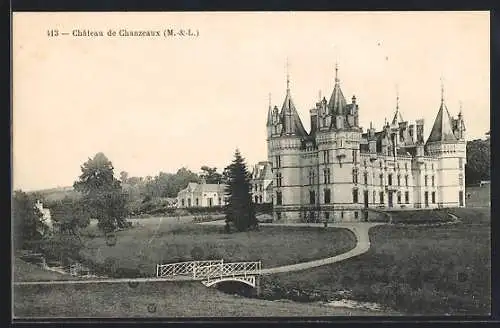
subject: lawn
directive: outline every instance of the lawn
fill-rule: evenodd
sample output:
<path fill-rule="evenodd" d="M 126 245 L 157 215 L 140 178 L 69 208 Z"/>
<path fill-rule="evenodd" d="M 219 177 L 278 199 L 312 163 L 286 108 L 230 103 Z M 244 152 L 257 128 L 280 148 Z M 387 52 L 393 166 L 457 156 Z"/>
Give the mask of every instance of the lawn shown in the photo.
<path fill-rule="evenodd" d="M 18 258 L 14 256 L 14 262 L 12 266 L 13 270 L 13 281 L 36 281 L 59 280 L 74 280 L 75 278 L 69 275 L 62 274 L 57 272 L 44 270 L 40 266 L 25 262 Z"/>
<path fill-rule="evenodd" d="M 491 294 L 490 214 L 489 208 L 475 209 L 452 209 L 451 211 L 462 219 L 461 223 L 447 226 L 431 227 L 378 226 L 370 230 L 370 235 L 372 248 L 366 253 L 354 258 L 335 264 L 304 271 L 281 274 L 265 277 L 262 284 L 265 298 L 279 297 L 296 298 L 302 294 L 302 299 L 333 298 L 342 290 L 348 290 L 349 298 L 361 301 L 376 302 L 407 314 L 436 315 L 450 314 L 485 315 L 490 314 Z M 302 293 L 289 293 L 294 289 Z"/>
<path fill-rule="evenodd" d="M 135 317 L 229 317 L 299 316 L 383 315 L 387 313 L 331 307 L 318 304 L 303 304 L 284 302 L 276 302 L 245 298 L 222 293 L 213 288 L 207 288 L 198 282 L 152 282 L 140 284 L 134 288 L 125 283 L 43 286 L 39 285 L 23 286 L 16 286 L 14 290 L 14 318 L 50 317 L 55 318 L 88 318 L 111 317 L 116 318 Z"/>
<path fill-rule="evenodd" d="M 118 232 L 115 246 L 107 246 L 106 239 L 102 236 L 91 238 L 85 238 L 85 247 L 81 255 L 95 263 L 113 263 L 114 267 L 138 270 L 145 276 L 155 276 L 157 263 L 167 263 L 197 259 L 224 259 L 224 261 L 262 261 L 263 268 L 296 263 L 323 258 L 343 253 L 355 247 L 356 242 L 353 234 L 348 229 L 332 229 L 293 227 L 261 227 L 260 231 L 240 232 L 225 234 L 222 226 L 201 225 L 189 223 L 177 223 L 177 219 L 167 218 L 163 219 L 157 218 L 153 220 L 149 219 L 140 225 L 125 231 Z M 192 256 L 195 249 L 199 252 L 198 256 Z"/>
<path fill-rule="evenodd" d="M 488 184 L 481 187 L 477 186 L 471 187 L 466 187 L 466 193 L 470 193 L 470 198 L 466 200 L 466 207 L 482 207 L 487 206 L 488 208 L 491 204 L 491 192 L 490 185 Z"/>

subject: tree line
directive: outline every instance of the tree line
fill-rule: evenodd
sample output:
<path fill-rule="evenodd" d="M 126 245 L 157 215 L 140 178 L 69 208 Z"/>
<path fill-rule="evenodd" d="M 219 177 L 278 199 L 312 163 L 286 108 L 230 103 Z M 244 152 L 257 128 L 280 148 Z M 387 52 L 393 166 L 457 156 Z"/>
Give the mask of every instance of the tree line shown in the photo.
<path fill-rule="evenodd" d="M 122 170 L 119 180 L 115 177 L 113 163 L 102 153 L 97 153 L 93 158 L 89 158 L 81 167 L 81 174 L 72 186 L 82 196 L 77 198 L 68 197 L 48 204 L 51 214 L 51 220 L 58 228 L 55 235 L 49 233 L 49 223 L 44 221 L 43 215 L 36 206 L 37 194 L 29 194 L 20 190 L 14 192 L 12 206 L 14 249 L 36 249 L 43 252 L 53 252 L 57 247 L 58 256 L 76 254 L 82 245 L 79 231 L 88 226 L 93 218 L 97 221 L 97 228 L 105 234 L 110 234 L 117 230 L 130 226 L 127 221 L 128 213 L 127 206 L 130 196 L 130 189 L 139 186 L 146 196 L 156 196 L 173 197 L 190 182 L 199 182 L 202 178 L 208 183 L 222 183 L 227 185 L 226 190 L 229 200 L 224 209 L 226 216 L 226 231 L 230 232 L 233 228 L 240 231 L 256 228 L 255 208 L 251 198 L 251 176 L 240 153 L 236 151 L 235 160 L 220 173 L 214 168 L 203 165 L 201 177 L 185 168 L 181 168 L 176 174 L 161 173 L 154 178 L 146 177 L 145 179 L 130 177 Z"/>

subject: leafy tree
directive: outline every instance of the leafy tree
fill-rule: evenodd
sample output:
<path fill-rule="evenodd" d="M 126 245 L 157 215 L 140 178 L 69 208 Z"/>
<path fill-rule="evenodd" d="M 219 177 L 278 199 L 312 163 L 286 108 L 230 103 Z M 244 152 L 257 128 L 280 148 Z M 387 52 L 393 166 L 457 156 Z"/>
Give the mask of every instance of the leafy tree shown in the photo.
<path fill-rule="evenodd" d="M 232 163 L 229 167 L 229 180 L 226 189 L 226 193 L 229 197 L 228 203 L 224 208 L 226 216 L 226 222 L 229 226 L 230 222 L 235 226 L 238 231 L 244 231 L 258 227 L 257 226 L 254 203 L 252 202 L 251 193 L 250 174 L 247 169 L 245 162 L 238 149 L 235 151 L 235 157 Z"/>
<path fill-rule="evenodd" d="M 35 205 L 35 199 L 24 192 L 20 191 L 15 191 L 13 196 L 12 205 L 13 238 L 15 250 L 26 247 L 29 242 L 36 241 L 42 239 L 43 235 L 47 228 L 42 221 L 43 215 Z"/>
<path fill-rule="evenodd" d="M 137 185 L 142 182 L 142 177 L 131 177 L 127 179 L 127 183 L 130 185 L 134 186 Z"/>
<path fill-rule="evenodd" d="M 90 218 L 82 200 L 75 200 L 68 197 L 66 197 L 59 202 L 54 203 L 49 206 L 51 213 L 51 218 L 60 225 L 60 233 L 66 233 L 79 237 L 79 229 L 87 227 L 90 222 Z"/>
<path fill-rule="evenodd" d="M 128 177 L 128 172 L 124 171 L 121 171 L 120 174 L 120 179 L 122 183 L 127 183 Z"/>
<path fill-rule="evenodd" d="M 210 168 L 212 167 L 205 166 L 201 166 L 202 176 L 205 180 L 207 184 L 213 184 L 222 183 L 222 174 L 218 173 L 216 167 Z"/>
<path fill-rule="evenodd" d="M 472 141 L 467 142 L 467 163 L 465 168 L 466 172 L 466 184 L 472 184 L 477 183 L 482 180 L 490 180 L 490 140 L 488 139 L 485 140 L 477 139 Z"/>
<path fill-rule="evenodd" d="M 107 232 L 114 231 L 117 227 L 122 228 L 126 226 L 126 218 L 127 212 L 125 207 L 126 201 L 126 195 L 123 193 L 120 181 L 115 178 L 113 172 L 113 165 L 103 153 L 99 153 L 90 159 L 81 166 L 82 173 L 79 177 L 79 180 L 74 183 L 74 189 L 82 193 L 84 206 L 90 217 L 98 219 L 98 226 L 102 231 Z"/>

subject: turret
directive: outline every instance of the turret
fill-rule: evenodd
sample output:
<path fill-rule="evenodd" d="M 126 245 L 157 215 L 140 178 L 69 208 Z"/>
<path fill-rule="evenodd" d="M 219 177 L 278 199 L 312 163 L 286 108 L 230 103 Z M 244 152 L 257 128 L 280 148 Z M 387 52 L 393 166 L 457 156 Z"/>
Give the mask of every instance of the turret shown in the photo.
<path fill-rule="evenodd" d="M 377 142 L 375 132 L 375 128 L 374 130 L 373 125 L 371 121 L 370 123 L 370 127 L 367 132 L 367 135 L 369 147 L 369 152 L 373 154 L 376 154 L 376 146 Z"/>

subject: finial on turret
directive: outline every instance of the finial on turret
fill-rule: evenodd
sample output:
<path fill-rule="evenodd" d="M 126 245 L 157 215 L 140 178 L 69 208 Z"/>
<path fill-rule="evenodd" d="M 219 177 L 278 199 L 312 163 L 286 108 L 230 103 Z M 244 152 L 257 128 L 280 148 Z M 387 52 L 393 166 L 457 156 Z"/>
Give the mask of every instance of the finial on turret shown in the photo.
<path fill-rule="evenodd" d="M 400 109 L 399 108 L 399 87 L 397 83 L 396 85 L 396 110 Z"/>
<path fill-rule="evenodd" d="M 458 114 L 460 118 L 462 115 L 462 104 L 463 106 L 462 101 L 459 101 L 459 114 Z"/>
<path fill-rule="evenodd" d="M 269 93 L 268 96 L 269 108 L 273 107 L 272 106 L 271 103 L 271 93 Z"/>
<path fill-rule="evenodd" d="M 320 103 L 322 99 L 322 95 L 321 90 L 319 90 L 318 95 L 319 99 L 318 97 L 318 100 Z"/>
<path fill-rule="evenodd" d="M 370 129 L 373 129 L 373 125 L 371 120 L 370 123 Z"/>
<path fill-rule="evenodd" d="M 289 87 L 290 83 L 289 68 L 289 61 L 287 56 L 286 61 L 286 68 L 287 84 L 287 90 L 288 92 L 290 88 Z"/>
<path fill-rule="evenodd" d="M 335 83 L 339 83 L 340 79 L 339 81 L 338 74 L 338 62 L 336 62 L 335 69 Z"/>
<path fill-rule="evenodd" d="M 443 77 L 440 78 L 441 84 L 441 104 L 445 103 L 444 102 L 444 86 Z"/>

